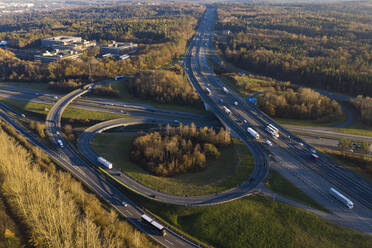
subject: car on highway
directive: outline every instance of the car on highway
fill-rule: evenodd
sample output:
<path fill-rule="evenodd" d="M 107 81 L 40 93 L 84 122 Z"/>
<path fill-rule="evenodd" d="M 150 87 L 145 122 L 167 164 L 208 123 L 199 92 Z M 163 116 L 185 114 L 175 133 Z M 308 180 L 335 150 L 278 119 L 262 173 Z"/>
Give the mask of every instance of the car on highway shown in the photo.
<path fill-rule="evenodd" d="M 236 101 L 234 101 L 234 105 L 237 106 L 238 106 L 238 102 Z"/>
<path fill-rule="evenodd" d="M 25 118 L 27 116 L 25 114 L 21 114 L 21 117 Z"/>
<path fill-rule="evenodd" d="M 60 147 L 60 148 L 64 148 L 64 145 L 61 139 L 58 139 L 57 142 Z"/>
<path fill-rule="evenodd" d="M 272 142 L 270 140 L 266 140 L 266 142 L 265 142 L 268 146 L 272 146 Z"/>
<path fill-rule="evenodd" d="M 56 134 L 59 135 L 61 133 L 58 131 L 56 131 Z"/>
<path fill-rule="evenodd" d="M 243 121 L 246 125 L 248 123 L 246 119 L 243 120 Z"/>
<path fill-rule="evenodd" d="M 299 142 L 299 145 L 303 147 L 305 145 L 301 142 Z"/>
<path fill-rule="evenodd" d="M 316 150 L 312 148 L 311 150 L 310 148 L 311 153 L 315 153 L 314 154 L 318 152 Z"/>
<path fill-rule="evenodd" d="M 220 104 L 221 103 L 224 103 L 223 99 L 219 99 Z"/>
<path fill-rule="evenodd" d="M 179 124 L 181 122 L 178 120 L 174 120 L 174 123 Z"/>
<path fill-rule="evenodd" d="M 58 96 L 55 96 L 52 98 L 57 99 L 58 99 Z"/>
<path fill-rule="evenodd" d="M 122 206 L 127 207 L 128 207 L 128 204 L 127 203 L 123 201 L 121 204 Z"/>

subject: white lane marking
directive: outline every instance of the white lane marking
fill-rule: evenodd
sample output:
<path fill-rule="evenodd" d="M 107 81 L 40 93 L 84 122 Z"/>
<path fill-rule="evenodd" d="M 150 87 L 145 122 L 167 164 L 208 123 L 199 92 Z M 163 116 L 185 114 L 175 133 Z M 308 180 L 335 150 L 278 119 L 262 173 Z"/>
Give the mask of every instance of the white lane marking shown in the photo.
<path fill-rule="evenodd" d="M 173 243 L 165 239 L 165 242 L 167 242 L 172 245 L 175 245 Z"/>

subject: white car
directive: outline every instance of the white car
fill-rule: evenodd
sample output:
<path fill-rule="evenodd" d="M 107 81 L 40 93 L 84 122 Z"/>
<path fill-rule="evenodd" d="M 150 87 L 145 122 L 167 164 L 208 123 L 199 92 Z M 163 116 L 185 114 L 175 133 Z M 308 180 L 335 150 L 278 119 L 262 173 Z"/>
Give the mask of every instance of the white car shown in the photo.
<path fill-rule="evenodd" d="M 243 121 L 246 125 L 248 123 L 246 119 L 243 120 Z"/>
<path fill-rule="evenodd" d="M 58 99 L 58 96 L 55 96 L 52 98 L 57 99 Z"/>
<path fill-rule="evenodd" d="M 127 207 L 129 205 L 127 203 L 123 201 L 122 204 L 122 206 Z"/>
<path fill-rule="evenodd" d="M 272 146 L 272 142 L 270 140 L 266 140 L 266 142 L 265 143 L 270 146 Z"/>
<path fill-rule="evenodd" d="M 21 114 L 21 117 L 25 118 L 26 117 L 25 114 Z"/>
<path fill-rule="evenodd" d="M 64 144 L 63 144 L 62 140 L 58 139 L 57 142 L 61 148 L 64 148 Z"/>
<path fill-rule="evenodd" d="M 234 103 L 235 106 L 238 106 L 238 102 L 236 100 Z"/>
<path fill-rule="evenodd" d="M 305 145 L 301 142 L 299 142 L 299 145 L 303 147 Z"/>
<path fill-rule="evenodd" d="M 310 149 L 311 152 L 315 154 L 316 153 L 318 152 L 314 149 Z"/>

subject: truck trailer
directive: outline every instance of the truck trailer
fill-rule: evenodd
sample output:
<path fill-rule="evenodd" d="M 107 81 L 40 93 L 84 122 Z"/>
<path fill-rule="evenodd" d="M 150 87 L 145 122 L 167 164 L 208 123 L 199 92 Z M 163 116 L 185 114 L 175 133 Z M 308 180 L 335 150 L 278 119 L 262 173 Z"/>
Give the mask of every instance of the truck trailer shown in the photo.
<path fill-rule="evenodd" d="M 104 166 L 105 167 L 109 169 L 112 169 L 112 163 L 102 157 L 98 157 L 97 160 L 99 164 Z"/>
<path fill-rule="evenodd" d="M 259 139 L 260 137 L 260 136 L 255 130 L 250 127 L 248 127 L 247 130 L 250 135 L 255 139 Z"/>
<path fill-rule="evenodd" d="M 335 189 L 331 187 L 330 190 L 330 194 L 334 197 L 341 202 L 350 209 L 352 209 L 354 206 L 353 202 L 345 196 Z"/>

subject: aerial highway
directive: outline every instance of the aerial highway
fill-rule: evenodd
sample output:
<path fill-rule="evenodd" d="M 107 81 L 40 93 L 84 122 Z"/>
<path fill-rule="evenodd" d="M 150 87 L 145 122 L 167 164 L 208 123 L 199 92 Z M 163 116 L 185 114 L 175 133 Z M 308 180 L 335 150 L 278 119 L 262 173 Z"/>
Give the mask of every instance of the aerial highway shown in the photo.
<path fill-rule="evenodd" d="M 32 132 L 23 127 L 17 120 L 8 114 L 2 109 L 0 109 L 0 117 L 13 127 L 21 134 L 32 144 L 38 147 L 51 157 L 55 162 L 67 170 L 71 172 L 73 176 L 83 183 L 100 197 L 113 207 L 131 223 L 140 230 L 149 235 L 150 238 L 165 247 L 201 247 L 200 245 L 191 241 L 167 227 L 166 228 L 167 236 L 161 236 L 154 232 L 154 230 L 141 222 L 141 215 L 146 212 L 138 206 L 92 168 L 85 161 L 75 154 L 75 152 L 66 142 L 63 149 L 52 149 L 33 135 Z M 128 204 L 125 207 L 122 203 L 124 202 Z"/>
<path fill-rule="evenodd" d="M 201 114 L 190 113 L 178 111 L 156 108 L 150 105 L 146 104 L 133 103 L 93 97 L 85 98 L 87 97 L 77 99 L 70 105 L 71 107 L 86 110 L 111 113 L 121 115 L 138 116 L 143 117 L 144 113 L 148 113 L 150 118 L 154 112 L 156 115 L 173 116 L 177 119 L 193 119 L 206 122 L 206 124 L 215 120 L 212 116 Z M 44 104 L 54 104 L 61 96 L 50 92 L 31 89 L 25 89 L 18 86 L 12 86 L 8 85 L 1 85 L 0 93 L 0 97 L 22 101 L 33 102 Z M 292 132 L 311 135 L 324 136 L 335 139 L 347 138 L 356 141 L 365 141 L 372 142 L 372 137 L 346 133 L 341 133 L 332 131 L 333 127 L 313 127 L 289 125 L 283 125 L 283 127 Z M 316 145 L 318 142 L 314 142 Z"/>
<path fill-rule="evenodd" d="M 247 175 L 247 180 L 236 188 L 232 188 L 231 190 L 216 194 L 197 196 L 179 196 L 162 193 L 154 189 L 149 188 L 133 179 L 124 172 L 117 169 L 114 164 L 112 169 L 107 169 L 100 165 L 100 169 L 103 170 L 126 187 L 143 196 L 158 201 L 178 205 L 197 206 L 219 204 L 240 198 L 251 194 L 260 181 L 251 180 L 254 178 L 260 178 L 266 175 L 258 174 L 266 171 L 257 169 L 253 171 L 252 175 Z M 160 116 L 157 118 L 145 118 L 133 120 L 123 119 L 118 119 L 102 122 L 88 128 L 80 135 L 77 142 L 77 146 L 81 154 L 93 164 L 99 166 L 97 160 L 99 155 L 91 149 L 90 142 L 94 135 L 101 132 L 121 126 L 125 126 L 143 124 L 162 124 L 173 123 L 173 119 L 166 119 Z M 260 158 L 258 157 L 255 164 L 257 168 L 257 160 L 265 164 L 264 158 Z"/>
<path fill-rule="evenodd" d="M 184 63 L 188 78 L 201 97 L 209 111 L 213 112 L 225 125 L 237 134 L 241 134 L 240 138 L 260 143 L 267 146 L 275 161 L 272 166 L 307 194 L 332 212 L 343 219 L 345 226 L 364 232 L 372 233 L 372 215 L 371 211 L 372 201 L 372 188 L 371 183 L 343 168 L 319 152 L 319 160 L 315 161 L 310 158 L 314 148 L 276 123 L 261 111 L 254 106 L 246 104 L 244 100 L 239 95 L 232 91 L 219 79 L 210 66 L 208 60 L 208 55 L 214 52 L 212 43 L 215 18 L 215 9 L 208 8 L 186 55 Z M 355 202 L 355 207 L 350 210 L 333 198 L 329 193 L 330 187 L 336 187 L 349 197 Z M 280 137 L 276 141 L 265 129 L 270 123 L 279 129 Z M 247 130 L 248 126 L 256 130 L 260 137 L 257 141 L 253 141 Z M 267 139 L 273 146 L 266 145 Z"/>

